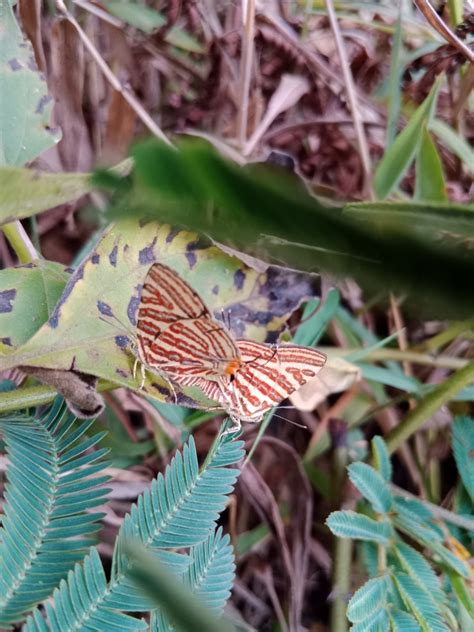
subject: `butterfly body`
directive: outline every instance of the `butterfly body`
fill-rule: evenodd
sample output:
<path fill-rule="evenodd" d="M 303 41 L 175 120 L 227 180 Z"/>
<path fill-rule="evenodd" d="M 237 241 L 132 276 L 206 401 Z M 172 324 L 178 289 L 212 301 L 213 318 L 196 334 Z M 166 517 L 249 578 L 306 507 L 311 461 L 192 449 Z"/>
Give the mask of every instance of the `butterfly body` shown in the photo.
<path fill-rule="evenodd" d="M 139 359 L 146 368 L 161 375 L 176 385 L 197 387 L 209 398 L 215 401 L 226 411 L 238 427 L 242 421 L 259 422 L 264 414 L 314 377 L 325 363 L 326 357 L 315 349 L 289 344 L 271 345 L 245 340 L 234 340 L 229 331 L 215 319 L 198 294 L 173 270 L 162 264 L 154 263 L 148 271 L 143 287 L 138 311 L 137 332 L 137 351 Z"/>

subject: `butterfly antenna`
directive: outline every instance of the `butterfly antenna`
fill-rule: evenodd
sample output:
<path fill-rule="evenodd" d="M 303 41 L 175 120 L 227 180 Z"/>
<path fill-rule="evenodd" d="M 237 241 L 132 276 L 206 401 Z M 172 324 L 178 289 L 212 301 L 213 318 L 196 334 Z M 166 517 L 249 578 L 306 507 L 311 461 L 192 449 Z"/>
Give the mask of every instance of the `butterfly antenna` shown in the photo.
<path fill-rule="evenodd" d="M 307 430 L 308 428 L 307 426 L 286 418 L 277 414 L 278 413 L 273 413 L 273 417 L 275 417 L 282 421 L 286 422 L 303 429 Z"/>

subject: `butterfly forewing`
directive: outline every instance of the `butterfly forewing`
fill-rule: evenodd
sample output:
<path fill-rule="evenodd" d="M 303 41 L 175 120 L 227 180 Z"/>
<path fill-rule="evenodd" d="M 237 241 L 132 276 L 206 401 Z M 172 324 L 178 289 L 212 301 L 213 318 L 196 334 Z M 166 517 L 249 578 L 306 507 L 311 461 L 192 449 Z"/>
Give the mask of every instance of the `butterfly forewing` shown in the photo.
<path fill-rule="evenodd" d="M 213 379 L 220 375 L 229 374 L 229 368 L 239 363 L 239 351 L 235 342 L 225 328 L 216 321 L 200 297 L 177 273 L 165 265 L 156 263 L 149 270 L 144 282 L 138 311 L 137 334 L 139 357 L 146 367 L 167 373 L 171 378 L 183 375 L 203 376 Z"/>

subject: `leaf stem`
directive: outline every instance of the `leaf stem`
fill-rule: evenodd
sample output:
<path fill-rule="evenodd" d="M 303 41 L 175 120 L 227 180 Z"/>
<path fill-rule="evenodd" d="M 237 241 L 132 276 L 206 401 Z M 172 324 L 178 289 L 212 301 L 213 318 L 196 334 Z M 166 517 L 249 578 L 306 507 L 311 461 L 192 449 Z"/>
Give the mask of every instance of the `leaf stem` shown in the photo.
<path fill-rule="evenodd" d="M 16 254 L 20 263 L 24 264 L 39 258 L 39 255 L 25 230 L 19 220 L 16 220 L 3 226 L 2 231 Z"/>
<path fill-rule="evenodd" d="M 451 376 L 443 383 L 422 399 L 416 408 L 407 416 L 403 422 L 387 435 L 386 440 L 388 449 L 390 453 L 394 452 L 413 434 L 443 405 L 449 401 L 465 386 L 474 382 L 474 361 L 470 361 L 466 366 L 455 373 Z"/>

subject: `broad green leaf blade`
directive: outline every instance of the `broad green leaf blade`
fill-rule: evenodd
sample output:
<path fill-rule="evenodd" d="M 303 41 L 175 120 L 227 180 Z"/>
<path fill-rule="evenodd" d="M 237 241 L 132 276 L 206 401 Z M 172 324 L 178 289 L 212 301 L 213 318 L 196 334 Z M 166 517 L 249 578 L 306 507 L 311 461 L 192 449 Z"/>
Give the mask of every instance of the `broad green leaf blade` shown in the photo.
<path fill-rule="evenodd" d="M 459 473 L 464 485 L 474 503 L 474 419 L 470 417 L 456 417 L 453 424 L 452 446 L 454 455 Z"/>
<path fill-rule="evenodd" d="M 465 139 L 455 132 L 454 130 L 441 120 L 435 118 L 430 125 L 430 129 L 442 142 L 452 152 L 464 163 L 469 171 L 474 172 L 474 150 Z"/>
<path fill-rule="evenodd" d="M 423 131 L 422 137 L 416 160 L 416 182 L 414 199 L 420 201 L 431 201 L 440 202 L 448 200 L 442 163 L 435 144 L 426 127 Z"/>
<path fill-rule="evenodd" d="M 360 622 L 372 616 L 377 611 L 386 606 L 387 598 L 387 578 L 383 576 L 368 580 L 362 587 L 357 590 L 350 600 L 347 609 L 347 617 L 352 622 Z"/>
<path fill-rule="evenodd" d="M 1 333 L 0 344 L 0 354 L 10 354 L 33 336 L 50 316 L 70 277 L 70 273 L 62 265 L 42 260 L 38 260 L 25 265 L 0 271 L 0 329 Z"/>
<path fill-rule="evenodd" d="M 373 438 L 371 443 L 373 456 L 375 465 L 378 471 L 386 482 L 390 484 L 392 477 L 392 466 L 389 454 L 385 443 L 382 437 L 377 435 Z"/>
<path fill-rule="evenodd" d="M 120 189 L 110 216 L 152 218 L 209 234 L 214 240 L 267 260 L 310 271 L 321 269 L 339 276 L 351 276 L 368 288 L 409 294 L 406 306 L 417 312 L 424 311 L 454 315 L 458 320 L 461 314 L 474 312 L 474 298 L 470 281 L 474 274 L 474 260 L 452 244 L 438 239 L 427 226 L 423 231 L 409 231 L 404 223 L 402 229 L 384 231 L 348 217 L 338 208 L 327 208 L 308 194 L 299 181 L 287 174 L 277 176 L 259 164 L 240 168 L 219 157 L 215 151 L 202 142 L 185 142 L 175 151 L 155 141 L 148 141 L 136 146 L 134 153 L 136 168 L 127 195 L 123 190 L 124 180 L 118 184 L 98 174 L 95 181 L 100 185 Z"/>
<path fill-rule="evenodd" d="M 351 204 L 345 208 L 345 214 L 370 224 L 375 228 L 386 231 L 394 230 L 407 235 L 423 235 L 434 241 L 438 240 L 448 232 L 456 236 L 466 236 L 470 238 L 474 232 L 474 206 L 455 204 L 443 202 L 427 202 L 423 203 L 414 201 L 408 202 L 365 202 L 357 204 Z"/>
<path fill-rule="evenodd" d="M 392 506 L 393 499 L 389 488 L 383 477 L 373 467 L 361 462 L 357 462 L 347 466 L 348 474 L 351 481 L 365 498 L 371 503 L 375 511 L 379 513 L 388 513 Z"/>
<path fill-rule="evenodd" d="M 293 339 L 293 343 L 305 346 L 315 346 L 323 334 L 329 322 L 333 317 L 339 305 L 340 297 L 339 291 L 335 288 L 331 288 L 323 304 L 319 305 L 319 299 L 311 301 L 306 305 L 302 315 L 302 320 Z"/>
<path fill-rule="evenodd" d="M 92 190 L 89 174 L 59 174 L 42 173 L 35 170 L 10 167 L 0 168 L 0 224 L 7 223 L 15 219 L 30 217 L 55 206 L 71 201 Z"/>
<path fill-rule="evenodd" d="M 276 341 L 293 309 L 314 292 L 312 280 L 299 273 L 269 268 L 266 273 L 259 273 L 195 234 L 154 223 L 143 224 L 133 221 L 124 221 L 108 228 L 99 243 L 71 277 L 48 321 L 25 343 L 0 359 L 2 368 L 23 365 L 68 371 L 72 365 L 77 370 L 140 391 L 141 376 L 133 376 L 135 357 L 132 346 L 136 340 L 136 315 L 143 279 L 152 263 L 159 261 L 172 267 L 197 290 L 204 301 L 219 319 L 223 316 L 236 336 L 263 341 Z M 149 372 L 142 391 L 159 400 L 176 401 L 169 383 L 159 375 Z M 189 406 L 197 398 L 203 408 L 213 405 L 197 388 L 188 388 L 185 393 L 192 398 L 182 403 Z M 32 317 L 38 318 L 35 304 L 23 305 L 22 318 L 28 321 Z M 278 284 L 279 292 L 273 292 L 274 284 Z M 184 398 L 177 392 L 178 403 Z"/>
<path fill-rule="evenodd" d="M 404 129 L 396 138 L 392 146 L 387 149 L 375 172 L 374 181 L 374 188 L 378 198 L 383 199 L 387 197 L 399 183 L 409 168 L 415 157 L 422 140 L 422 134 L 431 117 L 436 104 L 437 97 L 442 77 L 436 81 L 423 104 L 419 106 Z"/>
<path fill-rule="evenodd" d="M 393 535 L 393 531 L 389 522 L 385 521 L 376 521 L 364 515 L 362 515 L 350 510 L 338 511 L 331 513 L 325 523 L 334 534 L 339 537 L 356 539 L 377 542 L 383 544 L 388 545 Z"/>
<path fill-rule="evenodd" d="M 41 76 L 36 66 L 32 47 L 28 40 L 24 38 L 16 20 L 12 4 L 4 0 L 0 0 L 0 165 L 22 166 L 36 157 L 59 141 L 60 133 L 50 127 L 50 119 L 53 103 L 48 94 L 46 82 Z"/>

